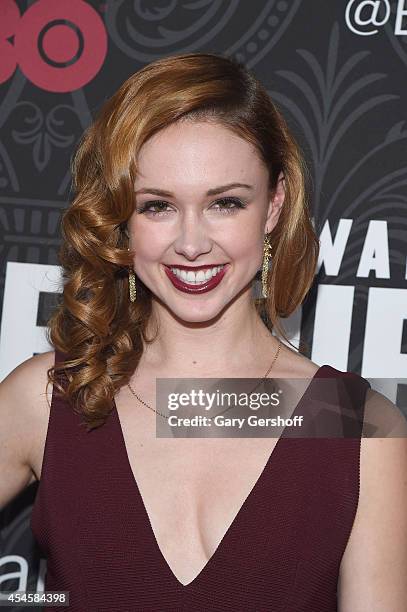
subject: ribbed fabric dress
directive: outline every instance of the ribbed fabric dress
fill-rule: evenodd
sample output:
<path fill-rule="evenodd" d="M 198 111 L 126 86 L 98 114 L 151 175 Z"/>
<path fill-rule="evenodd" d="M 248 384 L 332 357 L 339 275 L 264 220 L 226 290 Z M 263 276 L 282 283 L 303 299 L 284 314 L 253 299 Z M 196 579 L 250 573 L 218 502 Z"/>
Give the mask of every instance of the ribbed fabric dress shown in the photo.
<path fill-rule="evenodd" d="M 351 530 L 358 504 L 360 437 L 344 438 L 295 438 L 291 427 L 285 428 L 257 481 L 207 565 L 190 584 L 183 586 L 170 569 L 158 546 L 128 458 L 116 405 L 104 425 L 87 433 L 70 406 L 53 394 L 43 461 L 42 474 L 31 516 L 31 529 L 47 561 L 45 591 L 70 591 L 69 608 L 46 607 L 47 612 L 67 609 L 73 612 L 224 612 L 333 612 L 337 610 L 336 592 L 339 567 Z M 350 382 L 350 391 L 339 394 L 339 418 L 343 417 L 342 409 L 353 411 L 362 425 L 365 392 L 371 384 L 360 376 L 325 365 L 319 368 L 293 413 L 308 415 L 313 408 L 320 409 L 321 399 L 315 382 L 317 378 L 342 377 Z M 56 361 L 63 356 L 56 351 Z"/>

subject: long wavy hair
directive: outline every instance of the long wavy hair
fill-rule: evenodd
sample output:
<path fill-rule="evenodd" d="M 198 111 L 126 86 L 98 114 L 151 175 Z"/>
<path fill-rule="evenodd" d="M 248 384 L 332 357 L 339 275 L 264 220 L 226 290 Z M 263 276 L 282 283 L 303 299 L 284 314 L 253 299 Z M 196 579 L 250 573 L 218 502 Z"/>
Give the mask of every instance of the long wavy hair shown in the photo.
<path fill-rule="evenodd" d="M 72 162 L 73 200 L 63 214 L 61 223 L 62 241 L 58 259 L 62 268 L 63 290 L 57 307 L 48 322 L 47 336 L 50 343 L 65 359 L 47 370 L 48 383 L 80 413 L 88 431 L 103 424 L 113 407 L 113 399 L 118 390 L 130 381 L 143 352 L 143 343 L 153 342 L 156 336 L 148 338 L 146 333 L 152 310 L 152 292 L 136 277 L 137 301 L 130 303 L 128 271 L 132 265 L 134 251 L 128 251 L 127 223 L 134 210 L 134 186 L 137 156 L 142 146 L 153 134 L 179 120 L 213 121 L 227 128 L 253 145 L 269 171 L 269 187 L 273 194 L 281 170 L 285 178 L 285 198 L 278 222 L 270 234 L 272 249 L 272 265 L 268 275 L 268 298 L 255 300 L 255 307 L 271 331 L 273 327 L 291 345 L 277 318 L 286 318 L 301 304 L 313 282 L 319 249 L 319 243 L 310 218 L 307 183 L 309 176 L 300 150 L 284 119 L 259 81 L 238 61 L 215 54 L 193 53 L 175 55 L 154 61 L 128 78 L 114 95 L 106 101 L 93 122 L 83 135 Z"/>

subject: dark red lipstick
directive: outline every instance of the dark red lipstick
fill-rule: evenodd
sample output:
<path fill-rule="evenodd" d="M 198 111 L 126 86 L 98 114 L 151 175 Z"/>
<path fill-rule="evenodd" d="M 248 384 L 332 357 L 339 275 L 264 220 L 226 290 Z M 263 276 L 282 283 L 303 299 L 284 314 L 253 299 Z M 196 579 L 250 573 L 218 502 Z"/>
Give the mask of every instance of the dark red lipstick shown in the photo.
<path fill-rule="evenodd" d="M 207 281 L 197 285 L 186 282 L 178 277 L 167 266 L 163 266 L 168 277 L 174 286 L 181 291 L 191 294 L 198 294 L 207 292 L 215 288 L 220 283 L 226 272 L 229 266 L 226 264 L 221 271 Z M 183 266 L 173 266 L 180 269 L 193 270 L 207 269 L 208 266 L 191 267 Z"/>

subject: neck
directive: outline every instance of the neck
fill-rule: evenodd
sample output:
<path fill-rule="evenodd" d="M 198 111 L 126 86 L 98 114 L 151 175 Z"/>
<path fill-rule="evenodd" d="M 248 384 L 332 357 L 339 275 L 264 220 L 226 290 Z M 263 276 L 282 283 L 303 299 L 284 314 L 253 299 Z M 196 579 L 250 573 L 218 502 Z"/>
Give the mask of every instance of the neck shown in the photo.
<path fill-rule="evenodd" d="M 211 376 L 218 376 L 227 372 L 236 372 L 247 367 L 261 375 L 262 369 L 267 369 L 278 347 L 278 341 L 266 326 L 251 303 L 245 305 L 237 303 L 230 307 L 214 319 L 203 323 L 191 323 L 180 320 L 167 309 L 160 307 L 153 311 L 154 315 L 148 329 L 148 338 L 155 332 L 153 321 L 157 321 L 159 332 L 153 343 L 145 346 L 140 365 L 162 372 L 168 372 L 167 376 Z"/>

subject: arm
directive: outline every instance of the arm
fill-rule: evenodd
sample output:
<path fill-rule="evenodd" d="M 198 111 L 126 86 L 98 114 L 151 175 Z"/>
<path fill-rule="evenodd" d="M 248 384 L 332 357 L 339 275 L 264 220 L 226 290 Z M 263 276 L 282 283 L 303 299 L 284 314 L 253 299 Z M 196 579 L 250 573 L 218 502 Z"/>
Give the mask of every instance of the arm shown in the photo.
<path fill-rule="evenodd" d="M 47 398 L 45 394 L 47 376 L 46 371 L 53 363 L 55 352 L 51 351 L 31 358 L 25 361 L 13 370 L 0 384 L 0 510 L 31 483 L 36 480 L 36 476 L 32 469 L 34 456 L 38 456 L 39 450 L 44 441 L 44 427 L 48 421 L 50 396 L 52 392 L 52 384 L 49 388 Z"/>
<path fill-rule="evenodd" d="M 358 507 L 349 540 L 342 559 L 338 584 L 338 612 L 400 612 L 407 609 L 407 427 L 405 418 L 396 406 L 381 394 L 368 389 L 365 413 L 365 419 L 373 423 L 380 423 L 380 431 L 384 431 L 387 423 L 387 437 L 361 438 L 360 469 L 360 491 Z"/>

